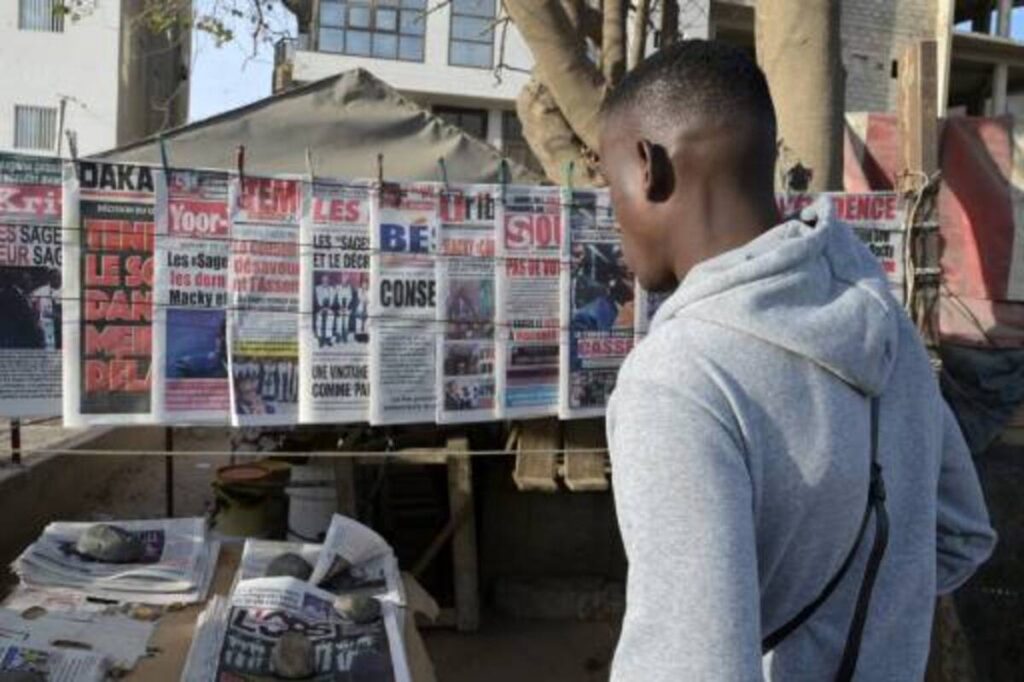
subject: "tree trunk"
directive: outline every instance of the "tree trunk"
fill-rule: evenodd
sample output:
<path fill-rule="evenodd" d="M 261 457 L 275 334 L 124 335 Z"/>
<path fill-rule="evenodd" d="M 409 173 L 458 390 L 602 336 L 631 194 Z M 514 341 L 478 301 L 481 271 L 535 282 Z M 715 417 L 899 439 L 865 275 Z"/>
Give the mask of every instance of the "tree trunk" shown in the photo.
<path fill-rule="evenodd" d="M 534 57 L 536 75 L 549 91 L 565 120 L 579 139 L 590 149 L 597 149 L 599 134 L 599 111 L 604 92 L 604 81 L 596 67 L 586 56 L 585 40 L 573 25 L 559 0 L 504 0 L 506 9 Z"/>
<path fill-rule="evenodd" d="M 567 167 L 572 163 L 572 175 L 570 179 L 573 186 L 584 186 L 603 184 L 603 180 L 590 166 L 581 151 L 580 142 L 565 119 L 547 88 L 534 77 L 522 89 L 517 98 L 517 114 L 522 126 L 524 138 L 541 164 L 549 180 L 557 184 L 565 184 Z"/>
<path fill-rule="evenodd" d="M 808 190 L 817 191 L 842 189 L 842 164 L 845 86 L 845 77 L 840 54 L 840 0 L 805 0 L 799 3 L 788 0 L 759 0 L 756 9 L 756 47 L 758 60 L 765 72 L 774 98 L 779 125 L 780 147 L 780 177 L 799 163 L 812 171 Z"/>
<path fill-rule="evenodd" d="M 679 9 L 678 0 L 663 0 L 661 14 L 661 46 L 665 46 L 674 42 L 678 39 L 679 29 Z"/>
<path fill-rule="evenodd" d="M 647 26 L 650 14 L 650 0 L 637 0 L 635 7 L 632 41 L 630 45 L 628 64 L 628 68 L 631 70 L 644 59 L 646 49 L 647 33 Z"/>
<path fill-rule="evenodd" d="M 626 61 L 625 46 L 626 9 L 628 5 L 624 0 L 603 0 L 602 61 L 602 70 L 605 82 L 610 87 L 614 87 L 621 79 L 625 72 Z"/>

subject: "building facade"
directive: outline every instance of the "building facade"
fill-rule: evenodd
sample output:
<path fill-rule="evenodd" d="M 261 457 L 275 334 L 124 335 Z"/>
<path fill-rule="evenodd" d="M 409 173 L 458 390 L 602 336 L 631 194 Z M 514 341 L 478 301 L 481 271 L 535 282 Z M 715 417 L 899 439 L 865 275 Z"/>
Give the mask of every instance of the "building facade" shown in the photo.
<path fill-rule="evenodd" d="M 71 132 L 80 156 L 103 151 L 185 121 L 188 101 L 188 31 L 169 35 L 155 35 L 136 18 L 145 4 L 140 0 L 79 0 L 74 17 L 60 12 L 60 0 L 5 0 L 0 8 L 0 151 L 48 155 L 70 155 L 66 132 Z"/>

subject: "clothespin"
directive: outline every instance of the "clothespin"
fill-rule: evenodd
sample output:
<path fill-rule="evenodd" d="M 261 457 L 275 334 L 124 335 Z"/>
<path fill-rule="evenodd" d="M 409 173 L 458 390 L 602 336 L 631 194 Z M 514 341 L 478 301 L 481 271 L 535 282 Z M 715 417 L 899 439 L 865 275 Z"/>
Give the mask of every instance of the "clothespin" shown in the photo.
<path fill-rule="evenodd" d="M 170 169 L 166 145 L 164 137 L 161 135 L 158 139 L 162 167 L 165 177 L 169 179 L 170 173 Z"/>
<path fill-rule="evenodd" d="M 384 170 L 383 163 L 384 157 L 383 153 L 378 153 L 377 158 L 377 177 L 379 185 L 383 186 L 384 182 Z"/>
<path fill-rule="evenodd" d="M 240 144 L 237 148 L 236 160 L 236 164 L 239 177 L 240 186 L 244 186 L 245 172 L 245 146 Z"/>
<path fill-rule="evenodd" d="M 65 132 L 68 142 L 68 146 L 76 178 L 79 177 L 79 168 L 78 157 L 77 140 L 75 132 L 68 128 Z"/>
<path fill-rule="evenodd" d="M 502 205 L 504 205 L 507 186 L 509 178 L 509 165 L 506 158 L 501 158 L 499 165 L 499 174 L 500 194 Z"/>
<path fill-rule="evenodd" d="M 565 183 L 567 188 L 571 193 L 573 187 L 574 160 L 569 160 L 566 164 L 564 173 L 565 177 Z"/>
<path fill-rule="evenodd" d="M 445 190 L 449 188 L 448 174 L 447 173 L 446 163 L 443 157 L 438 157 L 438 165 L 440 170 L 442 183 Z"/>

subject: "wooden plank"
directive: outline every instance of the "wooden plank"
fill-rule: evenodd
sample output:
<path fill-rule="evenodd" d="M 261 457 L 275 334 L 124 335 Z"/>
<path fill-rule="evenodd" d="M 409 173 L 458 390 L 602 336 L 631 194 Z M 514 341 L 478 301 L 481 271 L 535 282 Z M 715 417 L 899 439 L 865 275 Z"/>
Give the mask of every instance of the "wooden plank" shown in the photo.
<path fill-rule="evenodd" d="M 610 486 L 606 474 L 606 465 L 607 455 L 603 420 L 572 421 L 565 424 L 565 467 L 564 476 L 567 487 L 574 492 L 591 492 L 608 490 Z M 572 452 L 577 449 L 584 450 L 600 449 L 600 452 Z"/>
<path fill-rule="evenodd" d="M 349 457 L 334 457 L 333 461 L 336 495 L 336 508 L 338 513 L 353 519 L 357 519 L 357 502 L 355 480 L 355 461 Z"/>
<path fill-rule="evenodd" d="M 561 437 L 559 421 L 555 418 L 525 421 L 520 423 L 515 469 L 513 475 L 514 482 L 520 490 L 529 491 L 556 492 L 559 488 L 556 480 L 557 468 L 557 455 L 553 452 L 561 449 Z"/>
<path fill-rule="evenodd" d="M 466 438 L 453 438 L 448 441 L 448 451 L 466 451 L 464 455 L 451 455 L 448 461 L 448 481 L 450 514 L 453 519 L 459 519 L 452 538 L 452 548 L 456 610 L 456 626 L 459 631 L 472 632 L 479 628 L 480 616 L 476 531 L 471 459 Z"/>

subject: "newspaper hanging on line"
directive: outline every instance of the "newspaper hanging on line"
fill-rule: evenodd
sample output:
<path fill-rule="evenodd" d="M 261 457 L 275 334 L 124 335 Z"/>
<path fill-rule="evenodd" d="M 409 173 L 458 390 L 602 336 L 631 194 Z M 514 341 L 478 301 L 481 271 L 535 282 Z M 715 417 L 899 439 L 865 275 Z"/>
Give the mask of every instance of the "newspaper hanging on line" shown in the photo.
<path fill-rule="evenodd" d="M 640 342 L 649 332 L 652 321 L 662 303 L 670 296 L 672 292 L 654 292 L 643 289 L 640 283 L 636 280 L 635 285 L 634 332 L 634 345 Z"/>
<path fill-rule="evenodd" d="M 243 183 L 233 177 L 230 187 L 231 246 L 229 283 L 231 307 L 228 312 L 229 366 L 231 381 L 231 417 L 233 426 L 289 425 L 298 422 L 298 321 L 300 274 L 299 254 L 300 184 L 297 180 L 246 176 Z"/>
<path fill-rule="evenodd" d="M 370 332 L 371 424 L 382 424 L 430 422 L 435 421 L 436 333 L 436 290 L 435 267 L 438 214 L 437 186 L 425 184 L 389 185 L 381 188 L 372 206 Z"/>
<path fill-rule="evenodd" d="M 848 193 L 836 193 L 778 195 L 777 200 L 781 214 L 786 218 L 797 217 L 820 196 L 827 201 L 830 219 L 844 224 L 854 231 L 878 259 L 890 284 L 890 290 L 897 301 L 903 302 L 905 283 L 905 209 L 899 194 L 894 192 Z"/>
<path fill-rule="evenodd" d="M 124 424 L 153 423 L 152 365 L 163 360 L 153 342 L 154 209 L 156 178 L 160 171 L 136 165 L 84 161 L 65 164 L 63 222 L 65 233 L 63 268 L 65 288 L 63 326 L 64 354 L 64 418 L 67 425 Z"/>
<path fill-rule="evenodd" d="M 0 321 L 0 415 L 11 418 L 60 415 L 61 411 L 62 268 L 62 178 L 60 160 L 0 153 Z"/>
<path fill-rule="evenodd" d="M 370 216 L 371 186 L 317 180 L 304 183 L 304 207 L 300 241 L 303 245 L 301 262 L 302 278 L 300 293 L 300 422 L 305 423 L 367 422 L 370 396 L 369 366 Z"/>
<path fill-rule="evenodd" d="M 506 186 L 498 208 L 498 236 L 496 242 L 496 326 L 498 331 L 497 372 L 498 417 L 503 418 L 527 418 L 557 415 L 560 353 L 559 291 L 562 235 L 562 225 L 560 188 L 554 187 Z"/>
<path fill-rule="evenodd" d="M 603 416 L 607 401 L 614 387 L 619 368 L 633 346 L 635 334 L 634 307 L 634 277 L 625 262 L 619 235 L 607 190 L 566 190 L 563 195 L 563 224 L 569 226 L 562 249 L 566 266 L 561 273 L 561 378 L 559 414 L 564 419 Z"/>
<path fill-rule="evenodd" d="M 437 316 L 440 328 L 436 338 L 438 358 L 436 422 L 441 423 L 462 423 L 495 419 L 495 188 L 491 185 L 468 185 L 447 188 L 441 192 L 439 253 L 436 263 L 438 301 Z"/>
<path fill-rule="evenodd" d="M 226 319 L 228 304 L 228 267 L 230 251 L 230 233 L 228 215 L 228 177 L 226 173 L 211 171 L 170 170 L 157 185 L 155 290 L 156 294 L 156 327 L 161 333 L 155 341 L 166 360 L 155 368 L 157 409 L 161 423 L 228 423 L 230 409 Z"/>

